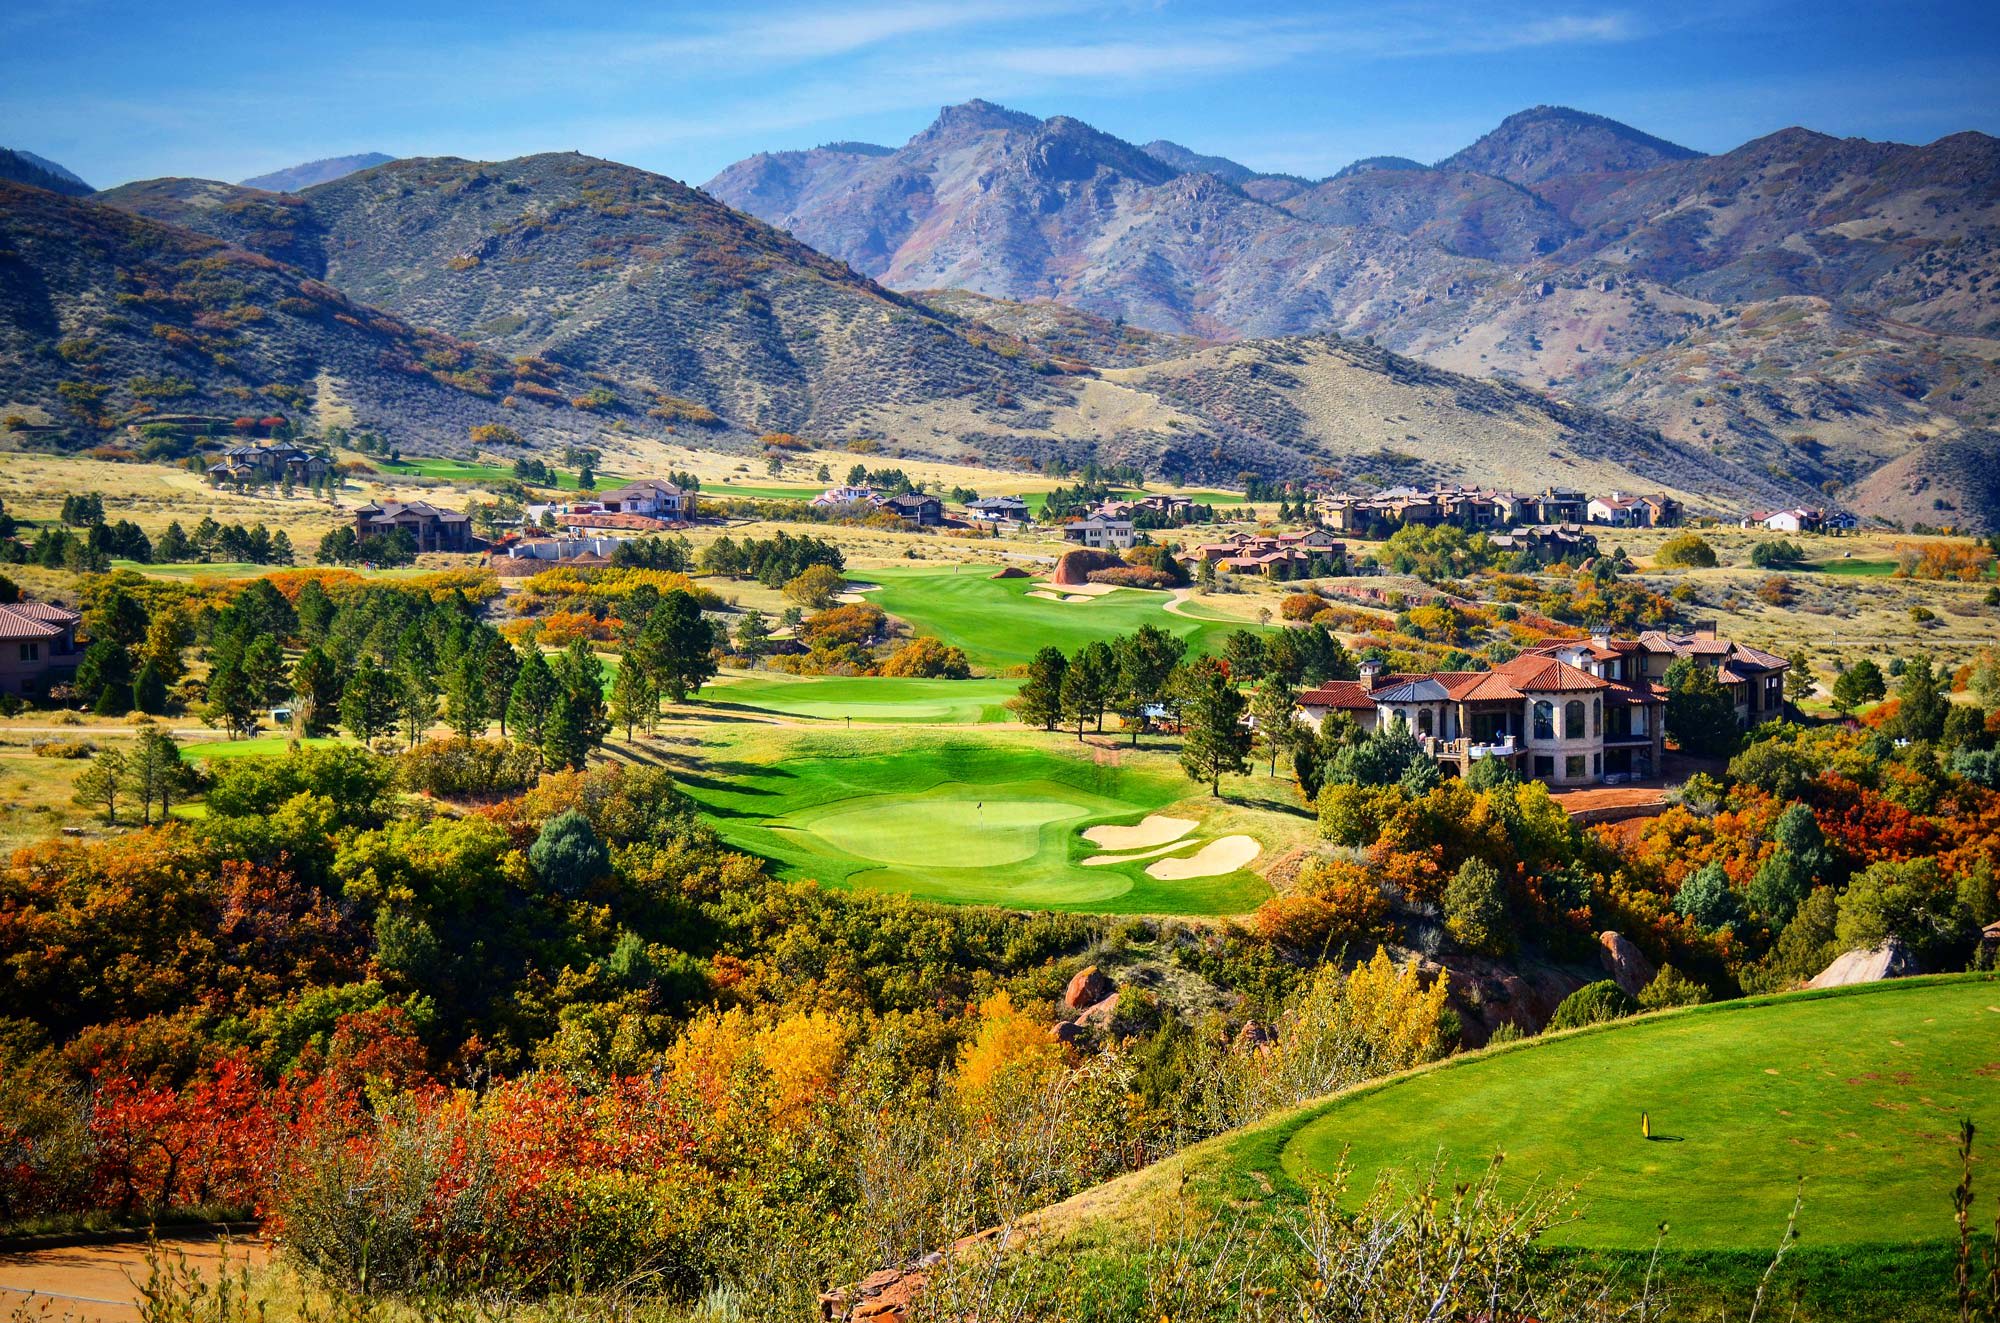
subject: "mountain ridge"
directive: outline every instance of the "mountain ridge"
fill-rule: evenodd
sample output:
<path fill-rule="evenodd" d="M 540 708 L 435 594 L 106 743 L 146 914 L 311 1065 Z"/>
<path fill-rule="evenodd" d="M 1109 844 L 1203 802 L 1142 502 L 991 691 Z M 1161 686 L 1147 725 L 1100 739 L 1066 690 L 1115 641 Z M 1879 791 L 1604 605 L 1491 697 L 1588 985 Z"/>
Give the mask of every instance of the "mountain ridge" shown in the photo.
<path fill-rule="evenodd" d="M 239 181 L 244 186 L 270 192 L 294 193 L 316 184 L 330 182 L 344 176 L 391 162 L 396 158 L 384 153 L 371 151 L 301 163 Z"/>

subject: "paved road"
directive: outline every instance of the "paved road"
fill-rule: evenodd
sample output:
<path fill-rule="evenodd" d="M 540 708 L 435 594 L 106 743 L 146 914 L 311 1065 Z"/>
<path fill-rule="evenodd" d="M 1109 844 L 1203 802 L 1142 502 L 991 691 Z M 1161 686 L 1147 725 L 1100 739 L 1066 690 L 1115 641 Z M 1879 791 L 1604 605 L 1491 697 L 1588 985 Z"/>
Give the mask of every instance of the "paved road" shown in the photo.
<path fill-rule="evenodd" d="M 143 1283 L 148 1279 L 147 1245 L 140 1241 L 0 1253 L 0 1317 L 83 1323 L 137 1323 Z M 223 1261 L 223 1247 L 211 1234 L 160 1240 L 161 1253 L 170 1259 L 175 1255 L 206 1276 L 217 1272 Z M 230 1242 L 227 1257 L 232 1269 L 268 1261 L 268 1247 L 255 1240 Z"/>

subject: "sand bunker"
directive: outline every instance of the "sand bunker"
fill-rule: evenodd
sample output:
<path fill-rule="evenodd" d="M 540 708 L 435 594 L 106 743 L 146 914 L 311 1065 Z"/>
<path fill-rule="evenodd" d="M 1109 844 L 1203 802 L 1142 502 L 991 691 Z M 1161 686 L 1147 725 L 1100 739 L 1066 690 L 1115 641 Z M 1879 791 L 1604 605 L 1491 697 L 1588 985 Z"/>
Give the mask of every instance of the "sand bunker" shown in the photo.
<path fill-rule="evenodd" d="M 844 585 L 843 590 L 835 595 L 835 601 L 846 604 L 860 604 L 865 600 L 861 594 L 878 591 L 882 585 L 873 583 L 851 582 Z"/>
<path fill-rule="evenodd" d="M 1096 855 L 1081 861 L 1082 866 L 1094 867 L 1142 860 L 1184 849 L 1197 843 L 1193 840 L 1180 840 L 1150 849 L 1128 853 Z"/>
<path fill-rule="evenodd" d="M 1049 590 L 1070 595 L 1071 599 L 1100 597 L 1118 591 L 1118 585 L 1085 582 L 1072 584 L 1064 584 L 1045 582 L 1042 586 Z"/>
<path fill-rule="evenodd" d="M 1136 825 L 1104 825 L 1091 828 L 1082 833 L 1084 839 L 1107 851 L 1121 851 L 1146 848 L 1177 841 L 1197 825 L 1195 821 L 1160 815 L 1149 815 Z"/>
<path fill-rule="evenodd" d="M 1059 592 L 1048 590 L 1031 590 L 1027 596 L 1053 601 L 1074 603 L 1087 602 L 1093 600 L 1090 596 L 1077 594 L 1065 595 Z"/>
<path fill-rule="evenodd" d="M 1257 856 L 1261 847 L 1253 838 L 1241 835 L 1221 837 L 1211 842 L 1192 856 L 1161 859 L 1147 867 L 1147 875 L 1162 880 L 1178 880 L 1217 876 L 1240 870 Z"/>

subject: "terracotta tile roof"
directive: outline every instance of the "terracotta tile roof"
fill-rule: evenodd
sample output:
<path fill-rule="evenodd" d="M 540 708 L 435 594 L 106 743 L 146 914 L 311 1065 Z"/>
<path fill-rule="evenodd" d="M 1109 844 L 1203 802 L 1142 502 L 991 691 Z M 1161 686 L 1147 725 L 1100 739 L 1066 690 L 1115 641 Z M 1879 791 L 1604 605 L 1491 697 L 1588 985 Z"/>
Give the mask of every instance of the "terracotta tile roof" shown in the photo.
<path fill-rule="evenodd" d="M 665 521 L 652 517 L 633 514 L 592 512 L 558 516 L 558 520 L 563 526 L 573 528 L 595 528 L 652 531 L 664 530 L 672 526 Z"/>
<path fill-rule="evenodd" d="M 1366 683 L 1357 681 L 1332 681 L 1299 694 L 1297 701 L 1301 706 L 1346 709 L 1369 709 L 1375 705 Z"/>
<path fill-rule="evenodd" d="M 72 625 L 81 619 L 78 614 L 50 604 L 35 602 L 24 602 L 15 604 L 0 605 L 0 640 L 15 641 L 41 640 L 62 637 L 65 625 Z"/>

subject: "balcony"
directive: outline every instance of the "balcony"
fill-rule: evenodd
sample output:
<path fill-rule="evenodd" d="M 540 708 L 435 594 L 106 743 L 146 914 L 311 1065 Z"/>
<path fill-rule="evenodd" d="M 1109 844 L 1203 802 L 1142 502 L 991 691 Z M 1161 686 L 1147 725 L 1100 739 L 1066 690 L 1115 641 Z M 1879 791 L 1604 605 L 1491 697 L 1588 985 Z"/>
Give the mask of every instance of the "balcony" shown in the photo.
<path fill-rule="evenodd" d="M 1512 757 L 1520 750 L 1514 735 L 1505 735 L 1496 742 L 1484 743 L 1468 738 L 1446 740 L 1433 737 L 1420 737 L 1420 742 L 1426 753 L 1435 758 L 1464 762 L 1490 757 Z"/>

